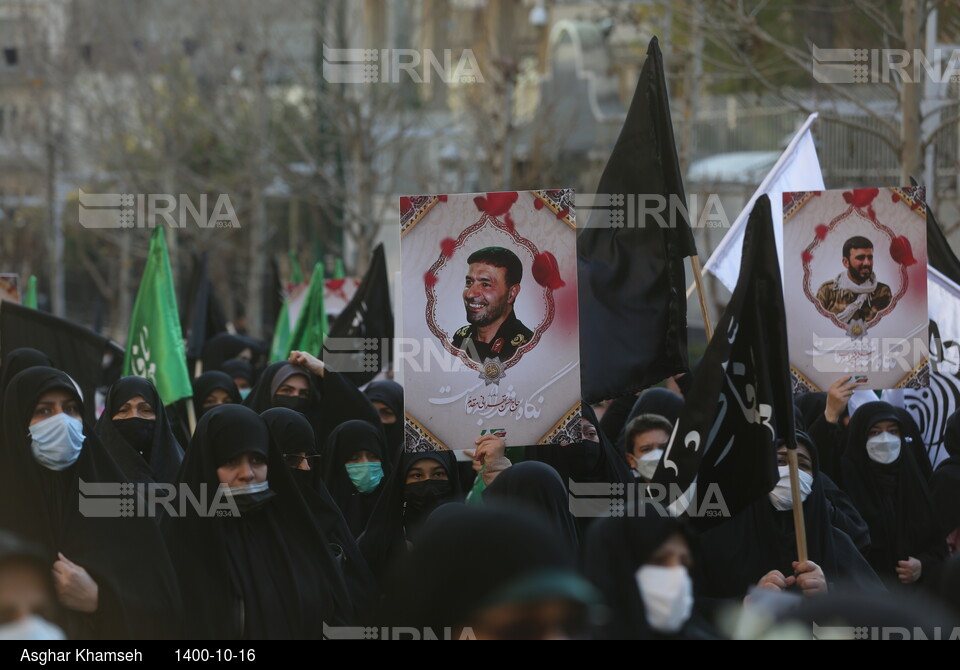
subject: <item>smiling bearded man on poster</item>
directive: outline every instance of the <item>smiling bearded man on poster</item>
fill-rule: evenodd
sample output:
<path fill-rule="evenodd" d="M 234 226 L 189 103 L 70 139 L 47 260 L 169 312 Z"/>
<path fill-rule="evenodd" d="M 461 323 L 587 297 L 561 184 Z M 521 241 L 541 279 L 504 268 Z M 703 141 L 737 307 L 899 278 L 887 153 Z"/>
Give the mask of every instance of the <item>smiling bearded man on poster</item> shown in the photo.
<path fill-rule="evenodd" d="M 502 247 L 490 246 L 473 252 L 467 259 L 468 265 L 463 298 L 468 324 L 457 330 L 452 340 L 452 345 L 465 351 L 472 360 L 482 363 L 488 358 L 497 357 L 504 363 L 515 354 L 518 348 L 529 342 L 534 333 L 516 317 L 514 306 L 520 287 L 523 271 L 520 259 L 512 252 Z"/>
<path fill-rule="evenodd" d="M 824 309 L 836 315 L 838 319 L 846 325 L 849 333 L 856 338 L 865 332 L 866 325 L 891 304 L 892 292 L 888 285 L 878 282 L 873 270 L 873 243 L 867 238 L 860 236 L 853 236 L 843 244 L 843 264 L 847 271 L 822 284 L 817 293 L 817 300 Z"/>

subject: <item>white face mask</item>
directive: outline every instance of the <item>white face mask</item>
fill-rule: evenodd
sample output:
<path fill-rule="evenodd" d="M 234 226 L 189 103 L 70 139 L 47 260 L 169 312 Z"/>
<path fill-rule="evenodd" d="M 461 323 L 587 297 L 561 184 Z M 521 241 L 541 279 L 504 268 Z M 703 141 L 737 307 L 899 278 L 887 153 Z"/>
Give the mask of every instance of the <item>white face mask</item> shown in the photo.
<path fill-rule="evenodd" d="M 663 451 L 662 449 L 655 449 L 647 453 L 637 460 L 637 470 L 642 477 L 647 480 L 652 480 L 660 461 Z"/>
<path fill-rule="evenodd" d="M 880 434 L 868 439 L 866 443 L 866 448 L 869 458 L 878 463 L 883 464 L 889 464 L 894 462 L 899 458 L 901 449 L 901 438 L 888 432 L 884 432 Z"/>
<path fill-rule="evenodd" d="M 780 479 L 774 489 L 768 494 L 771 502 L 776 509 L 780 511 L 793 510 L 793 501 L 790 481 L 789 466 L 780 466 L 778 469 L 780 475 Z M 802 470 L 798 470 L 799 478 L 801 498 L 805 502 L 812 490 L 813 478 L 810 474 Z"/>
<path fill-rule="evenodd" d="M 79 457 L 84 440 L 82 421 L 63 413 L 59 413 L 30 426 L 29 431 L 32 439 L 31 448 L 36 461 L 41 465 L 51 470 L 60 471 L 69 467 L 75 463 Z"/>
<path fill-rule="evenodd" d="M 692 582 L 686 567 L 682 566 L 668 567 L 649 565 L 643 565 L 637 571 L 635 577 L 644 604 L 647 622 L 653 630 L 661 633 L 670 634 L 678 632 L 690 618 L 694 601 Z"/>
<path fill-rule="evenodd" d="M 227 496 L 234 497 L 260 493 L 269 490 L 269 483 L 267 479 L 262 482 L 232 487 L 228 487 L 224 486 L 224 492 Z"/>
<path fill-rule="evenodd" d="M 32 615 L 0 626 L 0 640 L 19 640 L 23 641 L 40 640 L 66 640 L 65 635 L 59 627 L 36 615 Z"/>

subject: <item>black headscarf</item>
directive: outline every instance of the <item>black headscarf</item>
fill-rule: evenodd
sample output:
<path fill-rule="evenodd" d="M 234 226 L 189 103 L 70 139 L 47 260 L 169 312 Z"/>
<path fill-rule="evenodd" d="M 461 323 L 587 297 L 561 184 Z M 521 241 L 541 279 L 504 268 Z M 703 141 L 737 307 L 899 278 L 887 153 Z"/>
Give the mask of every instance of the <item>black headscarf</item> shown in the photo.
<path fill-rule="evenodd" d="M 587 402 L 581 404 L 583 418 L 598 428 L 599 444 L 586 440 L 563 446 L 551 445 L 526 446 L 525 455 L 526 460 L 537 460 L 551 465 L 559 474 L 566 486 L 570 478 L 579 483 L 591 482 L 632 483 L 634 480 L 624 456 L 617 453 L 614 446 L 599 427 L 599 422 L 593 409 Z"/>
<path fill-rule="evenodd" d="M 549 465 L 534 461 L 527 461 L 512 466 L 499 474 L 483 493 L 484 501 L 500 502 L 508 505 L 515 502 L 525 505 L 544 517 L 565 539 L 570 550 L 575 554 L 579 551 L 579 535 L 575 520 L 569 510 L 569 498 L 567 490 L 556 471 Z"/>
<path fill-rule="evenodd" d="M 107 450 L 130 481 L 137 482 L 154 482 L 175 483 L 183 456 L 183 450 L 174 436 L 164 407 L 154 384 L 143 377 L 130 376 L 120 379 L 111 386 L 106 397 L 104 410 L 94 428 Z M 114 421 L 112 419 L 122 405 L 135 396 L 141 396 L 154 410 L 156 419 L 151 423 L 139 418 Z M 120 430 L 126 430 L 120 422 L 134 421 L 137 434 L 131 438 L 144 441 L 134 445 Z"/>
<path fill-rule="evenodd" d="M 948 458 L 940 463 L 933 475 L 931 483 L 932 494 L 941 524 L 941 532 L 945 537 L 960 527 L 960 410 L 951 415 L 947 421 L 943 442 Z"/>
<path fill-rule="evenodd" d="M 224 372 L 216 370 L 212 370 L 204 373 L 192 380 L 193 395 L 192 399 L 196 417 L 198 421 L 206 411 L 203 406 L 204 399 L 216 390 L 221 390 L 227 393 L 233 403 L 240 404 L 242 400 L 237 387 L 231 376 Z"/>
<path fill-rule="evenodd" d="M 309 471 L 288 469 L 325 534 L 334 545 L 334 554 L 340 557 L 349 590 L 357 612 L 364 611 L 368 603 L 372 603 L 375 589 L 374 581 L 340 510 L 323 481 L 321 469 L 318 464 Z M 260 415 L 269 430 L 271 439 L 282 453 L 297 453 L 316 454 L 314 431 L 304 416 L 298 412 L 285 408 L 273 408 Z"/>
<path fill-rule="evenodd" d="M 593 591 L 576 573 L 574 556 L 556 532 L 538 518 L 520 510 L 485 508 L 448 504 L 438 509 L 431 517 L 388 592 L 387 601 L 388 620 L 392 624 L 440 630 L 446 627 L 470 626 L 473 615 L 494 603 L 503 602 L 502 597 L 514 587 L 533 578 L 553 577 L 556 581 L 576 582 L 593 595 Z"/>
<path fill-rule="evenodd" d="M 322 378 L 285 361 L 272 363 L 265 369 L 243 404 L 259 414 L 275 406 L 273 396 L 279 385 L 278 378 L 290 377 L 290 367 L 296 368 L 296 374 L 304 374 L 309 379 L 311 391 L 303 413 L 314 429 L 318 454 L 323 455 L 328 437 L 339 424 L 349 420 L 364 420 L 375 426 L 380 426 L 379 414 L 363 393 L 347 379 L 327 367 Z"/>
<path fill-rule="evenodd" d="M 625 443 L 627 429 L 632 421 L 637 417 L 643 414 L 651 414 L 661 416 L 668 420 L 671 424 L 675 424 L 682 412 L 685 402 L 684 398 L 669 390 L 661 388 L 652 388 L 646 390 L 638 397 L 629 414 L 615 442 L 615 446 L 619 454 L 625 459 L 628 447 Z"/>
<path fill-rule="evenodd" d="M 598 587 L 611 611 L 607 621 L 597 632 L 597 638 L 639 640 L 667 637 L 689 638 L 712 637 L 704 623 L 694 614 L 679 632 L 671 636 L 665 636 L 651 629 L 647 621 L 643 599 L 636 580 L 636 574 L 640 567 L 648 563 L 662 545 L 675 534 L 680 534 L 686 541 L 696 564 L 699 559 L 696 554 L 697 548 L 693 532 L 685 522 L 667 515 L 663 509 L 646 502 L 637 516 L 599 519 L 588 529 L 584 542 L 583 562 L 585 575 Z"/>
<path fill-rule="evenodd" d="M 904 451 L 913 457 L 921 474 L 925 481 L 929 482 L 933 473 L 933 469 L 924 440 L 923 435 L 912 414 L 903 408 L 894 406 L 894 411 L 899 418 L 900 428 Z"/>
<path fill-rule="evenodd" d="M 204 487 L 212 499 L 219 486 L 218 467 L 241 453 L 256 453 L 266 457 L 269 488 L 274 495 L 252 510 L 241 512 L 240 517 L 200 515 L 189 506 L 184 516 L 164 519 L 164 528 L 185 599 L 185 634 L 196 639 L 315 639 L 322 636 L 322 624 L 337 625 L 352 621 L 353 611 L 344 575 L 325 532 L 295 483 L 263 420 L 248 408 L 234 404 L 214 407 L 201 418 L 180 472 L 180 486 L 187 486 L 197 495 Z"/>
<path fill-rule="evenodd" d="M 251 387 L 254 382 L 254 377 L 253 368 L 249 361 L 242 359 L 233 358 L 226 361 L 221 365 L 220 370 L 226 373 L 233 379 L 241 378 L 247 381 Z"/>
<path fill-rule="evenodd" d="M 221 370 L 224 362 L 235 358 L 245 349 L 250 348 L 254 359 L 264 351 L 263 343 L 250 337 L 228 333 L 220 333 L 209 339 L 204 345 L 202 356 L 203 369 L 208 371 Z"/>
<path fill-rule="evenodd" d="M 798 557 L 792 510 L 782 511 L 775 509 L 767 496 L 756 501 L 732 518 L 701 535 L 702 556 L 696 566 L 698 592 L 711 599 L 741 598 L 770 570 L 778 570 L 787 577 L 794 574 L 792 564 Z M 810 452 L 813 469 L 813 483 L 811 491 L 803 505 L 808 558 L 822 568 L 828 584 L 866 590 L 883 590 L 880 581 L 847 535 L 833 526 L 819 468 L 819 457 L 815 446 L 806 438 L 798 435 L 799 440 Z"/>
<path fill-rule="evenodd" d="M 846 430 L 843 424 L 843 418 L 846 414 L 846 410 L 836 424 L 829 423 L 824 414 L 827 403 L 827 392 L 810 392 L 794 395 L 794 403 L 796 408 L 795 417 L 798 421 L 802 430 L 812 438 L 818 448 L 821 472 L 833 479 L 841 476 L 841 460 L 846 438 Z"/>
<path fill-rule="evenodd" d="M 667 389 L 661 388 L 652 388 L 644 391 L 637 399 L 626 421 L 627 426 L 633 418 L 642 414 L 655 414 L 664 417 L 672 423 L 676 423 L 685 406 L 685 401 L 683 397 Z"/>
<path fill-rule="evenodd" d="M 401 451 L 403 447 L 404 429 L 404 411 L 403 388 L 399 383 L 391 380 L 381 380 L 372 382 L 365 387 L 364 393 L 371 403 L 375 401 L 381 402 L 394 412 L 397 418 L 396 422 L 392 424 L 382 424 L 387 443 L 391 449 L 397 452 Z"/>
<path fill-rule="evenodd" d="M 48 355 L 38 350 L 24 347 L 12 350 L 4 355 L 0 367 L 0 398 L 2 398 L 6 388 L 12 378 L 17 374 L 28 368 L 38 366 L 55 367 Z"/>
<path fill-rule="evenodd" d="M 122 484 L 129 482 L 91 429 L 84 425 L 85 440 L 77 462 L 62 471 L 54 472 L 38 464 L 32 453 L 29 423 L 38 399 L 46 392 L 59 389 L 77 395 L 73 380 L 61 371 L 42 366 L 29 368 L 10 379 L 3 401 L 4 431 L 0 449 L 0 527 L 42 546 L 51 567 L 60 553 L 86 570 L 99 586 L 98 610 L 91 615 L 66 610 L 65 632 L 72 638 L 119 639 L 172 638 L 180 635 L 180 600 L 173 569 L 156 522 L 145 516 L 96 516 L 83 514 L 86 498 L 81 497 L 80 482 Z M 135 499 L 132 492 L 120 501 Z"/>
<path fill-rule="evenodd" d="M 407 554 L 407 540 L 414 538 L 432 509 L 421 512 L 415 508 L 416 504 L 407 509 L 406 501 L 407 487 L 406 480 L 409 470 L 419 461 L 429 459 L 441 464 L 448 474 L 448 492 L 442 500 L 423 500 L 426 504 L 463 501 L 464 494 L 461 490 L 456 458 L 451 450 L 401 454 L 398 466 L 386 480 L 386 485 L 370 517 L 365 531 L 358 539 L 358 544 L 368 565 L 378 580 L 382 580 L 394 564 Z M 425 487 L 421 481 L 416 489 L 432 489 L 427 493 L 437 493 L 437 486 Z"/>
<path fill-rule="evenodd" d="M 890 584 L 900 584 L 895 571 L 898 562 L 912 556 L 922 562 L 921 583 L 935 586 L 939 578 L 939 569 L 946 554 L 945 537 L 941 531 L 929 487 L 907 447 L 902 445 L 900 457 L 893 463 L 885 465 L 872 461 L 866 452 L 867 431 L 881 420 L 900 421 L 900 415 L 886 402 L 870 402 L 859 407 L 852 417 L 847 430 L 847 441 L 842 461 L 842 481 L 838 483 L 848 494 L 869 526 L 872 544 L 868 559 L 880 577 Z"/>
<path fill-rule="evenodd" d="M 384 489 L 392 468 L 393 458 L 385 446 L 383 434 L 380 429 L 364 421 L 351 420 L 341 424 L 333 430 L 328 439 L 323 462 L 323 473 L 324 481 L 332 496 L 343 513 L 351 532 L 357 537 L 363 532 L 379 497 Z M 349 478 L 345 464 L 359 450 L 367 450 L 380 459 L 384 477 L 374 490 L 366 493 L 360 493 Z"/>
<path fill-rule="evenodd" d="M 16 348 L 5 354 L 0 365 L 0 405 L 2 405 L 5 390 L 11 379 L 20 372 L 31 367 L 42 366 L 54 368 L 55 366 L 50 358 L 43 352 L 30 348 Z M 3 415 L 0 411 L 0 430 L 2 430 L 3 420 Z"/>

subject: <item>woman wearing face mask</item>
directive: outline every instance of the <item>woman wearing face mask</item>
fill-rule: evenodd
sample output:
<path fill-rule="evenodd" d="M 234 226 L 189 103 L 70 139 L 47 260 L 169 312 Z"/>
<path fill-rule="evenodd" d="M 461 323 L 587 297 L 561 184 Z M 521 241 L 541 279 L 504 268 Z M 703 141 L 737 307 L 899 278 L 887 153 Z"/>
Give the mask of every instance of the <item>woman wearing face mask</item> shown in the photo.
<path fill-rule="evenodd" d="M 382 579 L 392 565 L 402 558 L 416 541 L 420 530 L 429 515 L 441 504 L 462 501 L 463 497 L 460 487 L 456 458 L 452 450 L 402 454 L 398 467 L 388 481 L 369 520 L 366 530 L 358 539 L 358 544 L 371 570 L 378 579 Z"/>
<path fill-rule="evenodd" d="M 359 536 L 364 530 L 384 486 L 383 480 L 391 473 L 391 462 L 396 461 L 396 454 L 390 454 L 386 451 L 382 431 L 367 422 L 354 420 L 346 422 L 335 428 L 328 439 L 324 462 L 324 482 L 343 513 L 354 536 Z"/>
<path fill-rule="evenodd" d="M 703 533 L 701 537 L 702 554 L 696 568 L 697 591 L 705 598 L 701 604 L 710 609 L 724 599 L 742 599 L 753 586 L 774 590 L 787 590 L 809 596 L 821 595 L 834 586 L 862 590 L 883 590 L 878 578 L 847 535 L 832 525 L 828 505 L 820 475 L 817 450 L 807 435 L 797 432 L 797 453 L 806 530 L 808 561 L 799 563 L 793 519 L 793 506 L 787 461 L 787 448 L 782 443 L 778 448 L 779 480 L 768 496 L 753 503 L 731 519 Z"/>
<path fill-rule="evenodd" d="M 892 406 L 883 402 L 871 402 L 858 407 L 848 427 L 847 442 L 842 461 L 842 488 L 847 492 L 869 526 L 872 545 L 867 558 L 878 574 L 891 587 L 929 584 L 935 589 L 939 579 L 939 570 L 946 555 L 946 546 L 929 487 L 920 471 L 915 458 L 905 451 L 901 433 L 900 417 Z"/>
<path fill-rule="evenodd" d="M 224 362 L 221 367 L 221 370 L 231 377 L 238 389 L 241 398 L 245 400 L 249 395 L 252 390 L 254 379 L 253 369 L 249 361 L 242 359 L 234 358 Z"/>
<path fill-rule="evenodd" d="M 142 377 L 129 376 L 118 380 L 109 388 L 105 401 L 105 408 L 95 427 L 95 431 L 108 451 L 129 480 L 135 482 L 156 482 L 175 483 L 183 454 L 183 450 L 174 436 L 158 393 L 153 383 Z"/>
<path fill-rule="evenodd" d="M 200 513 L 190 505 L 183 516 L 164 519 L 163 526 L 185 598 L 185 636 L 196 639 L 319 639 L 322 634 L 322 624 L 339 625 L 353 621 L 353 606 L 340 563 L 333 554 L 330 540 L 300 492 L 263 420 L 248 408 L 233 404 L 210 409 L 201 419 L 181 469 L 179 484 L 199 495 L 205 489 L 212 500 L 215 492 L 222 489 L 228 515 Z"/>
<path fill-rule="evenodd" d="M 362 420 L 379 427 L 378 412 L 362 393 L 346 378 L 325 366 L 323 362 L 306 352 L 292 351 L 287 362 L 275 362 L 264 370 L 253 389 L 243 403 L 259 414 L 273 407 L 285 407 L 301 413 L 307 418 L 314 430 L 318 454 L 322 455 L 328 438 L 335 427 L 348 420 Z"/>
<path fill-rule="evenodd" d="M 66 373 L 46 367 L 31 367 L 11 379 L 4 397 L 4 434 L 0 444 L 0 527 L 43 547 L 65 612 L 64 631 L 73 639 L 114 639 L 175 638 L 179 633 L 180 600 L 173 568 L 156 524 L 150 517 L 134 514 L 132 494 L 129 509 L 120 500 L 120 515 L 97 516 L 93 501 L 81 495 L 80 484 L 124 484 L 128 481 L 92 430 L 87 429 L 82 422 L 82 403 L 73 381 Z"/>
<path fill-rule="evenodd" d="M 685 523 L 668 515 L 662 508 L 646 502 L 636 517 L 600 519 L 591 526 L 585 539 L 583 561 L 585 574 L 600 590 L 611 611 L 606 623 L 595 632 L 597 638 L 638 640 L 657 639 L 712 639 L 718 636 L 694 610 L 694 591 L 690 572 L 694 563 L 695 536 Z"/>

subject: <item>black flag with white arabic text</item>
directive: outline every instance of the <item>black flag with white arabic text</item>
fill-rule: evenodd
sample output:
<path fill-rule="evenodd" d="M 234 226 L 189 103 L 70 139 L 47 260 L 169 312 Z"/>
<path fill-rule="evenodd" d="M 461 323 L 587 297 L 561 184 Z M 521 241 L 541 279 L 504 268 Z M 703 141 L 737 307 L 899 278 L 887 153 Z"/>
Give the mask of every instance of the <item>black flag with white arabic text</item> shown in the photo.
<path fill-rule="evenodd" d="M 778 437 L 788 438 L 788 444 L 795 445 L 792 395 L 783 294 L 769 200 L 765 194 L 756 200 L 746 228 L 738 283 L 697 370 L 682 412 L 653 481 L 666 486 L 674 515 L 687 514 L 700 529 L 716 525 L 771 491 L 778 479 L 775 445 Z M 708 516 L 697 514 L 707 501 L 711 504 Z M 723 514 L 716 514 L 718 501 L 722 503 Z"/>

